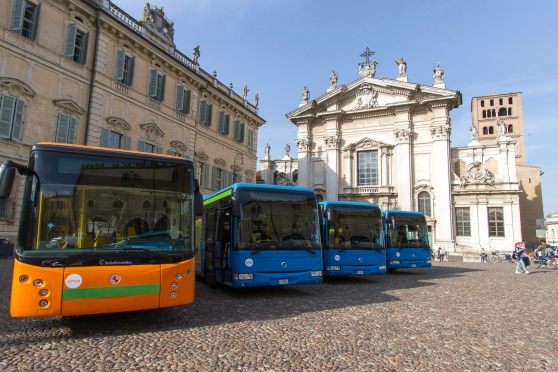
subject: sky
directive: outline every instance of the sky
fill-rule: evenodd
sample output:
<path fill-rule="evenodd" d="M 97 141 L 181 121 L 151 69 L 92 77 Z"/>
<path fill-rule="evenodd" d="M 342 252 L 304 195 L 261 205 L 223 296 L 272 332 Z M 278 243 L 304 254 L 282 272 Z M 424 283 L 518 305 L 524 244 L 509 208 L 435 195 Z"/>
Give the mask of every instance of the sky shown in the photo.
<path fill-rule="evenodd" d="M 259 116 L 267 122 L 259 129 L 257 152 L 258 162 L 263 159 L 265 146 L 269 142 L 271 159 L 281 159 L 285 154 L 285 144 L 291 147 L 290 157 L 297 157 L 296 145 L 297 127 L 284 116 L 298 107 L 304 86 L 310 91 L 310 100 L 326 94 L 332 69 L 338 74 L 338 85 L 349 84 L 359 78 L 357 65 L 365 59 L 360 56 L 367 47 L 376 53 L 370 59 L 378 61 L 376 78 L 396 79 L 398 72 L 395 61 L 402 57 L 406 60 L 409 83 L 433 85 L 432 70 L 440 61 L 447 89 L 461 91 L 464 104 L 451 111 L 451 147 L 465 147 L 471 138 L 470 127 L 472 123 L 470 106 L 472 97 L 518 92 L 522 92 L 527 165 L 539 167 L 544 174 L 541 178 L 544 214 L 558 213 L 558 196 L 552 185 L 558 184 L 558 168 L 555 164 L 558 136 L 555 115 L 551 108 L 558 106 L 558 50 L 555 39 L 558 34 L 558 2 L 537 0 L 469 0 L 465 1 L 449 0 L 376 0 L 156 0 L 151 6 L 162 7 L 167 18 L 175 24 L 174 41 L 179 51 L 191 58 L 194 46 L 200 45 L 200 68 L 210 73 L 216 70 L 218 80 L 227 85 L 232 82 L 235 92 L 242 96 L 244 86 L 248 87 L 248 101 L 253 102 L 255 93 L 259 95 Z M 113 0 L 115 4 L 137 20 L 141 20 L 145 3 L 134 0 Z"/>

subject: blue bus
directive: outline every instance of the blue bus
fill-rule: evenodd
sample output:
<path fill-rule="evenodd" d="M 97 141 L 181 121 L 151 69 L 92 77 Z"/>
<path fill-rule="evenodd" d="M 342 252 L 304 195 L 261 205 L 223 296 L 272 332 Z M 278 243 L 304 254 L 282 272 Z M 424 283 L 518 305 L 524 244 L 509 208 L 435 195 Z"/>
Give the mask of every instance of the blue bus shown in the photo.
<path fill-rule="evenodd" d="M 396 210 L 382 210 L 382 216 L 384 221 L 385 241 L 385 245 L 387 253 L 387 268 L 389 272 L 398 268 L 410 268 L 431 267 L 431 254 L 428 236 L 428 229 L 425 217 L 423 213 L 419 212 Z"/>
<path fill-rule="evenodd" d="M 384 236 L 383 232 L 381 211 L 377 205 L 364 203 L 337 201 L 321 201 L 320 205 L 322 214 L 321 226 L 323 250 L 324 276 L 386 274 L 386 250 L 383 243 Z"/>
<path fill-rule="evenodd" d="M 318 204 L 313 189 L 259 184 L 236 183 L 213 194 L 204 197 L 204 215 L 196 221 L 197 247 L 196 274 L 204 279 L 209 285 L 224 284 L 234 288 L 299 284 L 308 283 L 321 283 L 323 278 L 322 250 L 320 241 Z"/>

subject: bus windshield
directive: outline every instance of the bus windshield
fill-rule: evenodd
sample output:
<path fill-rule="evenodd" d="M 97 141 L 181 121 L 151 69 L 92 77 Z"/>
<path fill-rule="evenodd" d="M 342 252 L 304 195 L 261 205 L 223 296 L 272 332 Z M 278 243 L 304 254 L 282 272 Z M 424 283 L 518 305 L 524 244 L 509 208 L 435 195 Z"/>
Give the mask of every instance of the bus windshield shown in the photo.
<path fill-rule="evenodd" d="M 66 257 L 76 255 L 124 251 L 128 254 L 144 254 L 156 251 L 159 256 L 167 254 L 179 256 L 181 260 L 193 257 L 194 251 L 191 242 L 193 227 L 193 180 L 191 164 L 182 159 L 174 161 L 170 158 L 137 154 L 133 156 L 129 154 L 92 152 L 71 152 L 39 150 L 32 152 L 24 190 L 18 247 L 18 253 L 24 257 L 43 257 L 47 256 Z"/>
<path fill-rule="evenodd" d="M 329 225 L 328 241 L 327 248 L 332 249 L 384 249 L 382 242 L 382 220 L 379 212 L 374 214 L 368 211 L 348 210 L 334 210 L 330 209 L 326 212 L 331 215 L 327 219 L 333 223 Z"/>
<path fill-rule="evenodd" d="M 242 203 L 239 239 L 237 250 L 252 250 L 256 251 L 272 249 L 287 250 L 297 249 L 314 250 L 320 250 L 319 230 L 316 199 L 312 194 L 280 191 L 260 190 L 241 190 L 240 202 Z"/>
<path fill-rule="evenodd" d="M 404 248 L 408 247 L 417 248 L 415 247 L 424 248 L 429 248 L 428 237 L 428 232 L 427 225 L 423 218 L 401 217 L 397 217 L 397 224 L 394 228 L 391 224 L 388 224 L 389 228 L 388 232 L 389 236 L 388 242 L 391 247 Z"/>

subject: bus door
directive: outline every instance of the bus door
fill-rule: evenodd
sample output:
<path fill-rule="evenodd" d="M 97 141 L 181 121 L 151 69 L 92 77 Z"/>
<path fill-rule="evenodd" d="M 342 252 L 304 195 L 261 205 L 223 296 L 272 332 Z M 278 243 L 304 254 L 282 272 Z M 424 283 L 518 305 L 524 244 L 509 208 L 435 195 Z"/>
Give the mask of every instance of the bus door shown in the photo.
<path fill-rule="evenodd" d="M 214 252 L 213 259 L 214 257 L 215 278 L 216 282 L 223 283 L 232 283 L 232 278 L 230 260 L 229 261 L 231 246 L 231 226 L 230 207 L 217 209 L 216 220 L 217 225 L 216 230 L 216 244 L 214 248 Z"/>

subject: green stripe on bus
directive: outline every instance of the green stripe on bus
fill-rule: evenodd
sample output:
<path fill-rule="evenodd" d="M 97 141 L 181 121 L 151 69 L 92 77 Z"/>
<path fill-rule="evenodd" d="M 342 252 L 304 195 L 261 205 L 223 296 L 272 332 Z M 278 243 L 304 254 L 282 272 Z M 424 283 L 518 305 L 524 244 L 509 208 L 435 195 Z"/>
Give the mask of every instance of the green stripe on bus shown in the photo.
<path fill-rule="evenodd" d="M 210 204 L 211 203 L 228 196 L 232 194 L 232 189 L 229 189 L 219 194 L 205 200 L 204 201 L 204 205 Z"/>
<path fill-rule="evenodd" d="M 160 284 L 145 284 L 141 285 L 118 286 L 90 288 L 63 289 L 63 300 L 72 300 L 87 299 L 102 298 L 139 295 L 154 294 L 160 294 Z"/>

